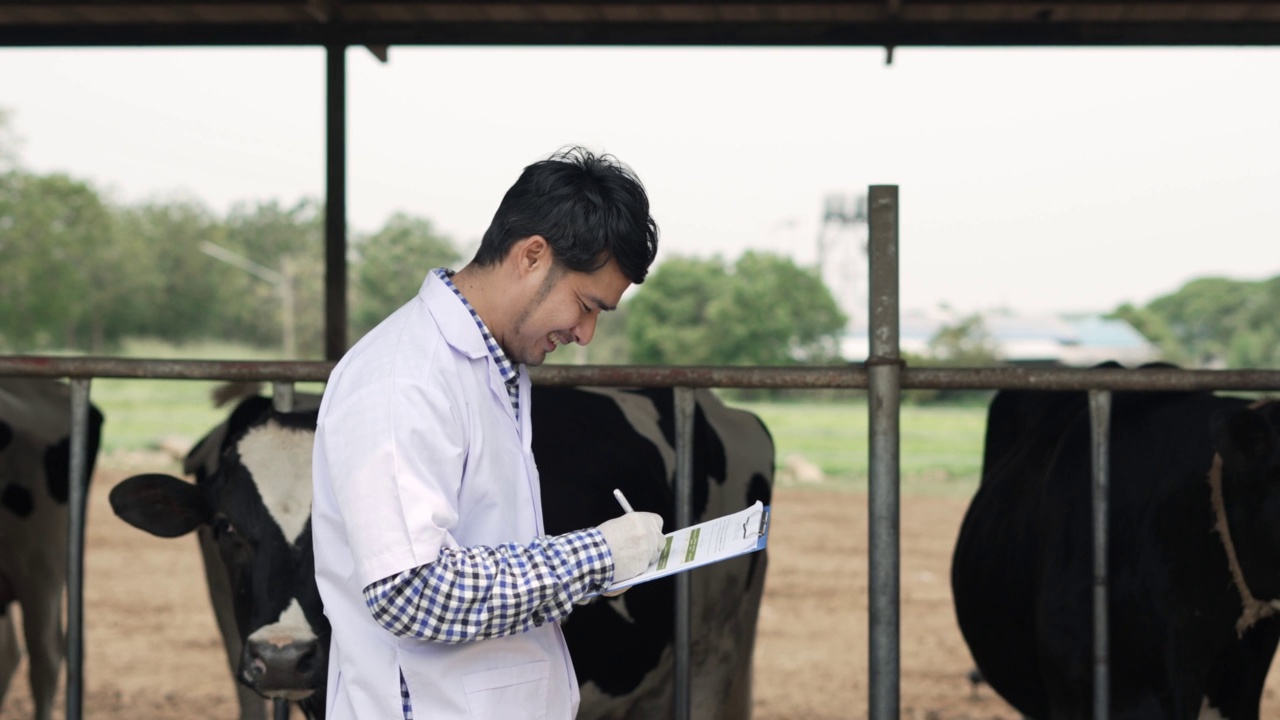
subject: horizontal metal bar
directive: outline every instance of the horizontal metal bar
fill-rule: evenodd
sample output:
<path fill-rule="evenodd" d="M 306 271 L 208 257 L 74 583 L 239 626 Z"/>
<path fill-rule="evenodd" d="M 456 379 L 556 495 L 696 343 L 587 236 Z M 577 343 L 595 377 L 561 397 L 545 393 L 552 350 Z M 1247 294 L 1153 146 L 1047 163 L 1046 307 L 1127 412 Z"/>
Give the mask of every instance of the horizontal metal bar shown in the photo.
<path fill-rule="evenodd" d="M 1119 391 L 1280 390 L 1280 370 L 1189 370 L 1173 368 L 1120 369 L 1052 368 L 905 368 L 902 372 L 902 389 L 1005 389 L 1063 391 L 1106 389 Z M 833 389 L 866 389 L 868 372 L 862 364 L 793 367 L 549 365 L 529 369 L 536 384 L 555 386 L 602 386 Z M 0 356 L 0 376 L 184 379 L 230 381 L 326 381 L 334 362 L 262 361 L 167 360 L 25 356 Z"/>
<path fill-rule="evenodd" d="M 82 357 L 0 356 L 0 376 L 57 377 L 134 378 L 239 381 L 326 381 L 333 367 L 333 362 L 182 360 Z"/>
<path fill-rule="evenodd" d="M 204 23 L 23 24 L 0 22 L 0 47 L 266 46 L 383 45 L 410 46 L 595 46 L 868 47 L 1167 46 L 1229 46 L 1274 45 L 1280 42 L 1280 23 L 1268 20 L 1215 22 L 1184 20 L 1129 22 L 1037 22 L 1015 21 L 973 22 L 826 22 L 822 21 L 768 22 L 419 22 L 322 25 L 307 23 Z"/>

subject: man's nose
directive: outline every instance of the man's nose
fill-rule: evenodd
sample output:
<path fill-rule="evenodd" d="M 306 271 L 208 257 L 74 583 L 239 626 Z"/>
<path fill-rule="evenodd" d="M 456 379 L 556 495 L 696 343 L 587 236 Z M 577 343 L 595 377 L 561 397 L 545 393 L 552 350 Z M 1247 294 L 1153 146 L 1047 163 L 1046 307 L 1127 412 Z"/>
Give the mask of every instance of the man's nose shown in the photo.
<path fill-rule="evenodd" d="M 581 345 L 587 345 L 593 337 L 597 321 L 597 315 L 592 313 L 575 327 L 573 331 L 574 338 L 577 343 Z"/>

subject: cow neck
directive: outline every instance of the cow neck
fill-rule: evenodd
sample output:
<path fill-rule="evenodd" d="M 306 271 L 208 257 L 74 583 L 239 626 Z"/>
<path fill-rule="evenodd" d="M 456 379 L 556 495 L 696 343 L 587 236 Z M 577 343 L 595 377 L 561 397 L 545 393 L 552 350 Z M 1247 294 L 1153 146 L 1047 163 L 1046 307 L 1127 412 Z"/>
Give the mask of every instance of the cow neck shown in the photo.
<path fill-rule="evenodd" d="M 1262 601 L 1253 596 L 1244 577 L 1230 532 L 1223 494 L 1223 462 L 1221 454 L 1215 453 L 1208 477 L 1211 490 L 1211 502 L 1215 518 L 1215 528 L 1221 540 L 1228 558 L 1230 572 L 1242 601 L 1242 613 L 1236 624 L 1237 635 L 1242 636 L 1253 624 L 1274 614 L 1280 609 L 1280 599 L 1266 601 Z M 1256 409 L 1267 402 L 1260 401 L 1249 405 L 1250 409 Z"/>

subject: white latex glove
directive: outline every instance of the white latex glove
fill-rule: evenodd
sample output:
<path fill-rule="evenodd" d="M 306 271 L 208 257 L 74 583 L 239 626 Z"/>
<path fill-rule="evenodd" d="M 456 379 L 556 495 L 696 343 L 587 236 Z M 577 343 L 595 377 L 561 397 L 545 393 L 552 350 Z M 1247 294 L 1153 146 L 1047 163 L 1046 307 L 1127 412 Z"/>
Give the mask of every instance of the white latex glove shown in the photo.
<path fill-rule="evenodd" d="M 664 542 L 662 531 L 663 522 L 661 516 L 646 512 L 631 512 L 602 523 L 598 528 L 608 545 L 614 561 L 613 583 L 629 579 L 641 573 L 659 558 Z"/>

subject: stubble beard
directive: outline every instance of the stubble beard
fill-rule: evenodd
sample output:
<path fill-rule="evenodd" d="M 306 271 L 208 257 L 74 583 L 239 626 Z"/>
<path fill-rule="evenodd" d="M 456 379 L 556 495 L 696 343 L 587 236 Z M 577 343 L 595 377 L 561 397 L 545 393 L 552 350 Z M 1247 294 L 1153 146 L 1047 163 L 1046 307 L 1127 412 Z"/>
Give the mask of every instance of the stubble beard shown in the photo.
<path fill-rule="evenodd" d="M 558 263 L 553 265 L 540 286 L 533 300 L 523 308 L 513 324 L 513 335 L 518 341 L 521 337 L 524 327 L 532 315 L 540 306 L 563 275 L 563 270 Z M 535 360 L 529 357 L 518 348 L 512 348 L 502 347 L 503 351 L 511 361 L 533 367 L 540 365 L 545 361 L 547 353 L 543 353 Z"/>

